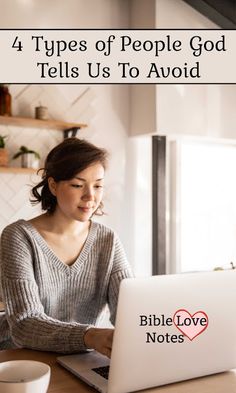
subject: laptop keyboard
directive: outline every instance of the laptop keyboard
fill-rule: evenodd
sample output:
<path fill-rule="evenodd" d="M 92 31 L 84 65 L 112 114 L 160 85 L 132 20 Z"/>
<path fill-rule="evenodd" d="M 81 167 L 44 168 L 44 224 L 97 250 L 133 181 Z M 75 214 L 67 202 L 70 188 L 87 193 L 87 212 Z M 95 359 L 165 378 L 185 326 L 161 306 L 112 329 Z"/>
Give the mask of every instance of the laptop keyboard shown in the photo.
<path fill-rule="evenodd" d="M 92 370 L 102 376 L 103 378 L 108 379 L 109 375 L 109 370 L 110 366 L 105 366 L 101 367 L 93 368 Z"/>

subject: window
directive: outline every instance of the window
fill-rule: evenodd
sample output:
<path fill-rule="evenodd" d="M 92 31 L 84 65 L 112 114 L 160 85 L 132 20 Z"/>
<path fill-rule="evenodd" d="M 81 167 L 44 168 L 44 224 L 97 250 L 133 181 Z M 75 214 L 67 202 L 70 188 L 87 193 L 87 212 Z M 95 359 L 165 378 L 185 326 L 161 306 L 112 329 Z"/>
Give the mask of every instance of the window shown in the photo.
<path fill-rule="evenodd" d="M 169 243 L 169 272 L 179 272 L 212 270 L 217 267 L 230 268 L 230 262 L 236 263 L 236 145 L 228 143 L 215 143 L 184 140 L 170 143 L 170 181 L 169 192 L 170 196 L 169 209 L 170 216 L 169 225 L 170 230 Z"/>

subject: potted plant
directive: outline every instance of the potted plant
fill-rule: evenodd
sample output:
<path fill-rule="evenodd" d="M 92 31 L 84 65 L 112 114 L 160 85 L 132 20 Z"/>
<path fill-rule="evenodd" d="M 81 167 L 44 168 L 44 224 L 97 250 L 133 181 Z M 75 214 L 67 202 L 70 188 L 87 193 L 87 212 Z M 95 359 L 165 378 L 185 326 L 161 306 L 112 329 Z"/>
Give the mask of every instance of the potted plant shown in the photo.
<path fill-rule="evenodd" d="M 36 169 L 39 167 L 39 163 L 40 157 L 39 153 L 26 147 L 27 146 L 22 145 L 19 149 L 17 153 L 13 156 L 13 159 L 18 159 L 16 158 L 21 157 L 21 167 L 24 168 L 32 168 Z"/>
<path fill-rule="evenodd" d="M 0 135 L 0 166 L 2 166 L 6 167 L 8 164 L 8 152 L 6 148 L 5 147 L 5 139 L 8 137 L 6 136 Z"/>

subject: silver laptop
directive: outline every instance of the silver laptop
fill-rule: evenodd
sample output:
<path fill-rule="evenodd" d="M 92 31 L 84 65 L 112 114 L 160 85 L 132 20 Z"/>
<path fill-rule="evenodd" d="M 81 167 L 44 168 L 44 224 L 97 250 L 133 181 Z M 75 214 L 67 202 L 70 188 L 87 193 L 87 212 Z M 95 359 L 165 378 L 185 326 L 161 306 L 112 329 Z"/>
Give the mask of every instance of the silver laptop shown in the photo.
<path fill-rule="evenodd" d="M 220 271 L 214 272 L 156 276 L 145 278 L 126 279 L 122 281 L 120 288 L 115 332 L 108 380 L 103 375 L 109 363 L 108 359 L 94 351 L 87 353 L 58 357 L 59 363 L 83 380 L 101 392 L 116 393 L 125 393 L 185 380 L 201 376 L 222 372 L 236 367 L 236 271 Z"/>

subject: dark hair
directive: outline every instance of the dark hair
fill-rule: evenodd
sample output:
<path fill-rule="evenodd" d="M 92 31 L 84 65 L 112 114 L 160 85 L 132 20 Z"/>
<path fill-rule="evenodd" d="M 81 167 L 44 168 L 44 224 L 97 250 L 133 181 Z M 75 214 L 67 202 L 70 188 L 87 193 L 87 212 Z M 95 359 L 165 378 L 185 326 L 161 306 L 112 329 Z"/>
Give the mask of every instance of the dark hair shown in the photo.
<path fill-rule="evenodd" d="M 101 163 L 105 170 L 107 163 L 107 150 L 99 148 L 90 143 L 85 140 L 81 140 L 75 137 L 71 137 L 66 139 L 51 150 L 46 158 L 44 168 L 39 169 L 39 171 L 43 170 L 42 181 L 32 188 L 31 192 L 34 198 L 30 200 L 33 205 L 41 202 L 42 210 L 45 210 L 49 213 L 54 213 L 57 203 L 57 199 L 51 192 L 48 185 L 48 178 L 51 177 L 57 182 L 64 180 L 69 180 L 89 166 L 97 162 Z M 102 201 L 95 214 L 101 215 L 104 214 L 102 210 L 103 206 Z"/>

